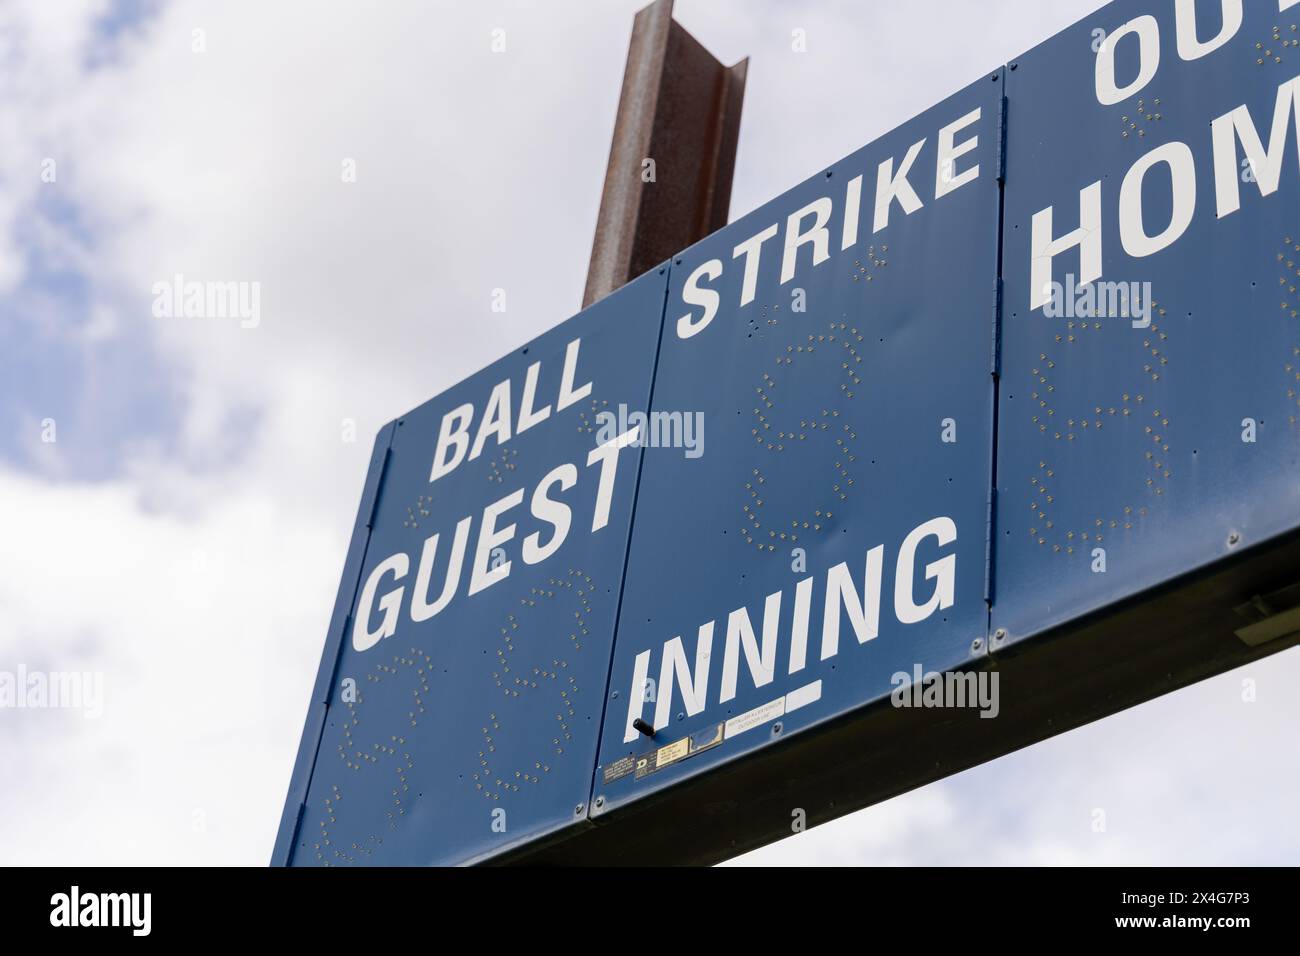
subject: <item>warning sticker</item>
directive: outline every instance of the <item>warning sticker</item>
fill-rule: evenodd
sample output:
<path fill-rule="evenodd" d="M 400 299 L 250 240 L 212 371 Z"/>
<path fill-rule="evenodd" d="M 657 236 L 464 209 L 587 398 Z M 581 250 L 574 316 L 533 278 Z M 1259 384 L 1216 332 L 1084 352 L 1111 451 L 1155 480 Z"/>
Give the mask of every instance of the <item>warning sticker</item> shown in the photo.
<path fill-rule="evenodd" d="M 658 750 L 655 755 L 655 769 L 660 769 L 687 756 L 690 752 L 690 739 L 688 736 Z"/>
<path fill-rule="evenodd" d="M 782 716 L 785 711 L 785 698 L 781 697 L 768 703 L 725 721 L 725 737 L 729 739 L 749 730 Z"/>
<path fill-rule="evenodd" d="M 635 768 L 635 761 L 633 756 L 630 754 L 612 763 L 604 768 L 604 783 L 608 784 L 632 773 Z"/>

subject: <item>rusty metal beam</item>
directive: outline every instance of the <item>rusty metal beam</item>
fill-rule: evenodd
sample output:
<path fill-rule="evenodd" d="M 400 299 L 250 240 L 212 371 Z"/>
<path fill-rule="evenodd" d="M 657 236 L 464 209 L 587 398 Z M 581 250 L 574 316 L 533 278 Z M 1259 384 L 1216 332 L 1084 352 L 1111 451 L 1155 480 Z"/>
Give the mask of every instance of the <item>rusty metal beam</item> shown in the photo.
<path fill-rule="evenodd" d="M 727 223 L 748 58 L 726 68 L 672 18 L 673 0 L 656 0 L 635 16 L 583 302 L 584 308 Z"/>

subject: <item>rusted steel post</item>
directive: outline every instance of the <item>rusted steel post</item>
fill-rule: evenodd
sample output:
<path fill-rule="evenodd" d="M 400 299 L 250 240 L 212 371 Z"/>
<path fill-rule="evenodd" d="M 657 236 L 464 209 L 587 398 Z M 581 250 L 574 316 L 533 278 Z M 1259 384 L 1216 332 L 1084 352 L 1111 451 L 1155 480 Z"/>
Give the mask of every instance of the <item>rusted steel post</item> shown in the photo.
<path fill-rule="evenodd" d="M 656 0 L 635 16 L 583 302 L 584 308 L 727 223 L 748 58 L 726 68 L 672 18 L 673 0 Z"/>

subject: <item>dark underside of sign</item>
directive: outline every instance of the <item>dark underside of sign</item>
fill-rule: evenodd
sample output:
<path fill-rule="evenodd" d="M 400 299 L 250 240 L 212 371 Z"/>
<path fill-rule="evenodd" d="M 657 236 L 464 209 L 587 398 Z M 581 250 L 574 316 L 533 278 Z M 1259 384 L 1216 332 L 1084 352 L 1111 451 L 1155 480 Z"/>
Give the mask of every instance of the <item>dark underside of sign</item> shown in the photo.
<path fill-rule="evenodd" d="M 803 808 L 809 827 L 820 824 L 1300 643 L 1300 632 L 1285 633 L 1253 647 L 1237 634 L 1270 612 L 1268 619 L 1284 620 L 1287 608 L 1269 607 L 1268 598 L 1300 584 L 1300 533 L 1291 533 L 1244 554 L 1136 597 L 1106 611 L 1041 636 L 1030 649 L 997 650 L 996 640 L 986 669 L 997 670 L 1004 691 L 998 719 L 982 720 L 975 708 L 897 708 L 888 699 L 838 720 L 825 722 L 683 784 L 597 818 L 591 825 L 566 832 L 563 838 L 490 860 L 492 864 L 563 865 L 711 865 L 791 835 L 791 810 Z"/>

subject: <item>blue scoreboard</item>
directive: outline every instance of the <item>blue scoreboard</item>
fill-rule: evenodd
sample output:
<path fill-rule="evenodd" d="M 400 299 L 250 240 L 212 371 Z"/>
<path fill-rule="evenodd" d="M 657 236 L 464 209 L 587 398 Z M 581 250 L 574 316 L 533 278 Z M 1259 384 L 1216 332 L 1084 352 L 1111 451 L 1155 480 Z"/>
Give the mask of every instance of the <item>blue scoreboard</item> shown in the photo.
<path fill-rule="evenodd" d="M 1288 646 L 1300 636 L 1300 0 L 1119 0 L 960 91 L 381 430 L 377 439 L 274 852 L 277 865 L 716 861 Z M 941 696 L 966 687 L 965 705 Z"/>

